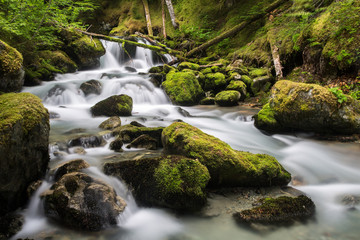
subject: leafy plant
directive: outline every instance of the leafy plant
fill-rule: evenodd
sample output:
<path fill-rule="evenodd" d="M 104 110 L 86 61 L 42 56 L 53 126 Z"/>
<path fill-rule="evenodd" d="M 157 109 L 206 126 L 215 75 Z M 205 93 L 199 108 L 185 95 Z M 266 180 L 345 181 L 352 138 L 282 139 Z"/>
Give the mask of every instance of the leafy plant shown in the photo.
<path fill-rule="evenodd" d="M 339 103 L 342 104 L 342 103 L 347 101 L 347 97 L 346 96 L 343 92 L 339 87 L 333 87 L 335 88 L 330 88 L 329 91 L 333 93 L 337 98 Z"/>

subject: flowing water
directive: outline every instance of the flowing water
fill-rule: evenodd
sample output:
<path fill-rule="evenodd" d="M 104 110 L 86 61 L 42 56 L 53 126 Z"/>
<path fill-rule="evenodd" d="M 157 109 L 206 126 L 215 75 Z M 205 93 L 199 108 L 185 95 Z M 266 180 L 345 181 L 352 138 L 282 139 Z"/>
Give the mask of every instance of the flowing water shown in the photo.
<path fill-rule="evenodd" d="M 193 216 L 179 216 L 164 209 L 142 208 L 138 207 L 126 186 L 117 179 L 105 175 L 100 171 L 104 160 L 125 153 L 115 153 L 107 148 L 112 138 L 105 138 L 109 142 L 105 147 L 87 148 L 85 156 L 70 152 L 61 158 L 52 153 L 59 148 L 55 145 L 50 146 L 51 156 L 50 167 L 72 159 L 81 158 L 87 161 L 92 167 L 86 170 L 89 174 L 102 179 L 115 188 L 117 193 L 127 201 L 128 206 L 125 212 L 119 216 L 118 227 L 95 233 L 83 233 L 65 229 L 48 221 L 44 216 L 40 194 L 51 186 L 52 180 L 48 177 L 32 198 L 24 214 L 26 221 L 22 231 L 16 235 L 14 239 L 28 237 L 38 239 L 108 239 L 130 240 L 191 239 L 255 239 L 360 239 L 360 206 L 355 206 L 351 212 L 340 200 L 347 195 L 360 196 L 360 145 L 355 143 L 340 143 L 311 140 L 305 133 L 294 136 L 277 134 L 269 136 L 256 129 L 251 118 L 256 110 L 244 107 L 222 108 L 214 106 L 198 106 L 182 108 L 172 105 L 163 91 L 159 88 L 154 87 L 146 73 L 150 67 L 171 60 L 170 56 L 159 57 L 150 51 L 138 47 L 130 59 L 117 43 L 103 42 L 107 52 L 101 59 L 101 67 L 95 70 L 59 75 L 51 82 L 45 82 L 40 86 L 23 89 L 40 97 L 50 112 L 56 113 L 56 118 L 51 120 L 50 142 L 66 140 L 69 135 L 63 134 L 70 130 L 79 128 L 88 133 L 96 133 L 100 131 L 97 127 L 106 117 L 92 117 L 89 110 L 97 102 L 115 94 L 126 94 L 132 97 L 134 102 L 133 117 L 121 117 L 123 125 L 135 120 L 149 126 L 167 126 L 175 120 L 180 119 L 230 144 L 234 149 L 258 153 L 265 153 L 275 156 L 292 175 L 302 180 L 303 185 L 295 187 L 304 192 L 313 199 L 317 207 L 316 220 L 289 227 L 283 227 L 265 234 L 257 234 L 235 224 L 230 214 L 224 214 L 211 218 L 204 218 Z M 99 80 L 103 86 L 101 94 L 85 96 L 79 88 L 82 83 L 92 79 Z M 146 151 L 124 150 L 133 157 L 146 154 Z"/>

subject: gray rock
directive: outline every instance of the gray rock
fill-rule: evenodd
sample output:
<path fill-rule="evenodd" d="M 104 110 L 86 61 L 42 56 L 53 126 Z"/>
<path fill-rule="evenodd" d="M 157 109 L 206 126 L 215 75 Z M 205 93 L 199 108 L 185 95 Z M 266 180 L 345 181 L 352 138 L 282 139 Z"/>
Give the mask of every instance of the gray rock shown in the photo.
<path fill-rule="evenodd" d="M 102 89 L 102 85 L 99 81 L 95 80 L 91 80 L 86 82 L 85 82 L 80 85 L 80 89 L 84 92 L 85 96 L 89 95 L 90 94 L 94 94 L 99 95 L 101 93 Z"/>

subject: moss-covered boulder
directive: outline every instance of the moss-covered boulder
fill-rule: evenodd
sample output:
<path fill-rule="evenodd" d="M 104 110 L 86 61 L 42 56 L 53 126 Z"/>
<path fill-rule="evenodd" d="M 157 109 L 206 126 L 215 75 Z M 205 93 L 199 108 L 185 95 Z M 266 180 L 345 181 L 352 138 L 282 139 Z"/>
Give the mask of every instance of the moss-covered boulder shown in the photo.
<path fill-rule="evenodd" d="M 264 76 L 268 75 L 268 69 L 266 68 L 256 68 L 252 69 L 249 73 L 249 76 L 253 78 L 260 77 L 260 76 Z"/>
<path fill-rule="evenodd" d="M 246 98 L 247 92 L 247 88 L 246 84 L 242 81 L 237 80 L 235 81 L 231 81 L 227 87 L 226 86 L 226 90 L 234 90 L 240 92 L 241 95 L 240 100 L 244 100 Z"/>
<path fill-rule="evenodd" d="M 133 104 L 132 98 L 130 96 L 123 94 L 119 95 L 116 95 L 109 97 L 106 99 L 101 101 L 96 104 L 90 109 L 93 116 L 110 116 L 108 117 L 115 116 L 131 116 L 132 112 Z"/>
<path fill-rule="evenodd" d="M 199 70 L 199 65 L 194 63 L 188 62 L 183 62 L 178 65 L 178 70 L 180 71 L 184 69 Z"/>
<path fill-rule="evenodd" d="M 286 185 L 290 180 L 290 175 L 278 162 L 274 157 L 264 154 L 255 154 L 233 150 L 229 145 L 214 137 L 205 133 L 198 129 L 186 123 L 176 122 L 164 129 L 162 136 L 163 145 L 166 153 L 180 154 L 198 160 L 208 168 L 211 178 L 210 182 L 212 186 L 261 186 Z"/>
<path fill-rule="evenodd" d="M 238 101 L 240 100 L 241 95 L 238 91 L 232 90 L 227 90 L 225 91 L 219 92 L 215 97 L 215 103 L 219 105 L 220 106 L 233 106 L 238 105 Z"/>
<path fill-rule="evenodd" d="M 98 127 L 105 130 L 112 130 L 116 128 L 121 126 L 121 119 L 117 116 L 113 116 L 101 123 Z"/>
<path fill-rule="evenodd" d="M 26 203 L 28 199 L 26 193 L 27 186 L 44 176 L 49 159 L 48 145 L 49 147 L 49 114 L 46 108 L 43 107 L 41 99 L 29 93 L 9 93 L 0 95 L 0 191 L 0 215 L 15 209 L 20 206 Z"/>
<path fill-rule="evenodd" d="M 138 125 L 134 123 L 135 124 L 130 124 L 119 127 L 113 130 L 113 135 L 118 135 L 125 143 L 129 143 L 133 141 L 142 135 L 147 135 L 156 140 L 157 144 L 157 146 L 161 147 L 162 145 L 161 138 L 162 132 L 164 128 L 162 127 L 147 127 Z"/>
<path fill-rule="evenodd" d="M 150 135 L 143 134 L 136 138 L 128 145 L 127 144 L 127 148 L 144 148 L 150 150 L 156 150 L 159 146 L 160 145 L 158 141 L 155 139 L 149 136 Z"/>
<path fill-rule="evenodd" d="M 124 211 L 126 204 L 124 200 L 118 196 L 113 188 L 100 180 L 95 179 L 84 173 L 77 172 L 74 172 L 63 175 L 51 188 L 51 189 L 43 194 L 45 211 L 46 216 L 70 227 L 83 230 L 96 231 L 109 226 L 117 224 L 117 218 L 120 213 Z"/>
<path fill-rule="evenodd" d="M 249 73 L 248 69 L 243 65 L 243 61 L 241 60 L 237 60 L 227 66 L 226 69 L 227 72 L 234 72 L 238 73 L 242 75 L 245 74 L 243 75 L 248 75 Z"/>
<path fill-rule="evenodd" d="M 94 68 L 100 66 L 100 63 L 99 58 L 103 55 L 105 54 L 105 50 L 100 40 L 99 40 L 95 38 L 91 38 L 87 36 L 83 36 L 83 37 L 77 39 L 69 44 L 67 53 L 75 60 L 78 65 L 80 69 L 85 69 Z"/>
<path fill-rule="evenodd" d="M 151 67 L 148 72 L 149 73 L 159 73 L 163 72 L 163 66 L 153 66 L 155 67 Z"/>
<path fill-rule="evenodd" d="M 271 85 L 271 77 L 267 76 L 259 76 L 261 77 L 257 77 L 252 80 L 250 89 L 253 94 L 256 95 L 261 91 L 266 92 L 270 89 Z"/>
<path fill-rule="evenodd" d="M 204 94 L 202 89 L 194 73 L 192 72 L 178 72 L 170 71 L 166 76 L 166 81 L 161 85 L 164 87 L 165 91 L 173 103 L 184 106 L 189 106 L 197 104 L 198 102 Z"/>
<path fill-rule="evenodd" d="M 215 103 L 215 98 L 213 97 L 206 97 L 202 99 L 199 103 L 201 105 L 214 105 Z"/>
<path fill-rule="evenodd" d="M 106 163 L 103 171 L 107 174 L 119 177 L 129 184 L 133 190 L 134 195 L 138 203 L 147 206 L 151 206 L 166 207 L 179 210 L 196 210 L 203 206 L 206 202 L 206 195 L 204 190 L 210 178 L 208 170 L 199 161 L 181 156 L 168 156 L 164 157 L 136 160 L 124 161 L 113 163 Z"/>
<path fill-rule="evenodd" d="M 21 54 L 14 48 L 13 48 L 6 43 L 0 40 L 0 92 L 16 92 L 20 91 L 24 83 L 24 77 L 25 73 L 23 69 L 23 58 Z"/>
<path fill-rule="evenodd" d="M 313 84 L 296 83 L 284 80 L 276 83 L 272 88 L 270 100 L 257 115 L 254 116 L 255 120 L 255 126 L 261 129 L 272 131 L 310 131 L 322 133 L 334 133 L 351 134 L 360 132 L 360 102 L 346 95 L 346 101 L 340 103 L 338 98 L 329 89 Z"/>
<path fill-rule="evenodd" d="M 215 73 L 210 73 L 205 75 L 206 79 L 205 81 L 204 88 L 205 91 L 212 90 L 218 90 L 225 87 L 227 82 L 226 81 L 225 75 L 219 72 Z"/>
<path fill-rule="evenodd" d="M 238 223 L 249 225 L 253 224 L 253 223 L 269 225 L 289 225 L 297 221 L 303 221 L 308 219 L 315 215 L 315 205 L 311 199 L 303 195 L 300 196 L 296 197 L 283 196 L 276 198 L 266 198 L 261 200 L 260 203 L 262 205 L 250 209 L 235 213 L 233 216 Z"/>
<path fill-rule="evenodd" d="M 99 95 L 101 93 L 102 89 L 102 85 L 100 81 L 96 80 L 90 80 L 85 82 L 80 85 L 80 89 L 82 90 L 85 95 L 86 96 L 90 94 L 94 94 Z"/>

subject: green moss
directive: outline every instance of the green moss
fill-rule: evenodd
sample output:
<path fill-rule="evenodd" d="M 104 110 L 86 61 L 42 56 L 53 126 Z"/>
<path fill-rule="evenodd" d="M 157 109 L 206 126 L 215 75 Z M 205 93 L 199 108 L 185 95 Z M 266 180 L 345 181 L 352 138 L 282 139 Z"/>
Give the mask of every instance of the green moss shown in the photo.
<path fill-rule="evenodd" d="M 215 98 L 213 97 L 205 97 L 207 98 L 203 98 L 200 102 L 199 104 L 202 105 L 214 105 L 215 103 Z"/>
<path fill-rule="evenodd" d="M 166 75 L 166 81 L 162 84 L 167 94 L 170 98 L 173 103 L 186 106 L 193 105 L 197 104 L 203 95 L 203 91 L 194 73 L 189 71 L 185 72 L 176 72 L 172 71 Z"/>
<path fill-rule="evenodd" d="M 242 74 L 241 79 L 248 87 L 250 87 L 253 80 L 248 76 L 247 75 L 243 75 Z"/>
<path fill-rule="evenodd" d="M 237 91 L 233 90 L 228 90 L 226 91 L 222 91 L 215 96 L 215 103 L 221 106 L 233 106 L 238 105 L 238 102 L 240 99 L 241 94 Z"/>
<path fill-rule="evenodd" d="M 0 74 L 7 74 L 16 73 L 21 70 L 21 69 L 23 65 L 23 58 L 21 54 L 16 49 L 11 47 L 6 43 L 0 40 Z"/>
<path fill-rule="evenodd" d="M 112 116 L 131 116 L 131 115 L 133 104 L 132 98 L 130 96 L 123 94 L 119 95 L 115 95 L 108 98 L 99 102 L 92 107 L 90 109 L 93 116 L 100 116 L 102 115 L 111 117 Z"/>
<path fill-rule="evenodd" d="M 159 166 L 155 170 L 154 177 L 157 183 L 159 188 L 164 195 L 173 194 L 181 194 L 185 192 L 189 195 L 197 196 L 202 197 L 206 197 L 205 193 L 203 192 L 210 178 L 207 168 L 198 161 L 193 159 L 183 158 L 185 157 L 173 158 L 168 157 L 161 160 Z"/>
<path fill-rule="evenodd" d="M 257 77 L 263 76 L 268 74 L 268 69 L 264 68 L 254 68 L 256 69 L 252 69 L 249 73 L 250 77 L 254 78 Z"/>
<path fill-rule="evenodd" d="M 187 62 L 183 62 L 179 64 L 178 67 L 178 68 L 180 71 L 184 69 L 199 70 L 199 65 L 194 63 Z"/>
<path fill-rule="evenodd" d="M 221 73 L 217 72 L 218 73 L 210 73 L 205 75 L 206 78 L 204 86 L 204 90 L 209 90 L 220 89 L 225 86 L 227 82 L 226 83 L 225 75 Z"/>
<path fill-rule="evenodd" d="M 287 184 L 290 180 L 290 174 L 277 162 L 275 158 L 265 155 L 259 155 L 233 150 L 229 145 L 214 137 L 205 133 L 198 129 L 186 123 L 175 123 L 164 129 L 162 136 L 165 152 L 180 154 L 192 158 L 197 159 L 208 168 L 211 176 L 211 184 L 218 186 L 261 186 L 282 185 Z"/>
<path fill-rule="evenodd" d="M 5 144 L 12 143 L 10 138 L 12 130 L 15 128 L 15 125 L 20 124 L 24 133 L 26 134 L 35 127 L 40 124 L 44 124 L 44 120 L 49 120 L 49 114 L 46 108 L 42 104 L 41 99 L 29 93 L 9 93 L 0 95 L 0 143 Z"/>
<path fill-rule="evenodd" d="M 205 75 L 211 73 L 212 73 L 212 69 L 210 68 L 206 68 L 200 71 Z"/>
<path fill-rule="evenodd" d="M 235 90 L 243 94 L 244 92 L 246 96 L 246 84 L 242 81 L 231 81 L 229 85 L 226 88 L 226 90 Z"/>

